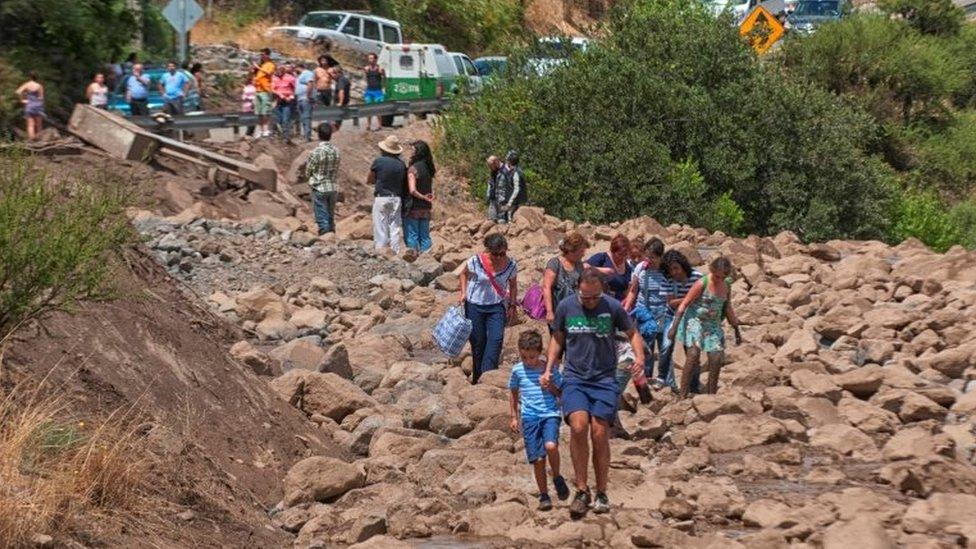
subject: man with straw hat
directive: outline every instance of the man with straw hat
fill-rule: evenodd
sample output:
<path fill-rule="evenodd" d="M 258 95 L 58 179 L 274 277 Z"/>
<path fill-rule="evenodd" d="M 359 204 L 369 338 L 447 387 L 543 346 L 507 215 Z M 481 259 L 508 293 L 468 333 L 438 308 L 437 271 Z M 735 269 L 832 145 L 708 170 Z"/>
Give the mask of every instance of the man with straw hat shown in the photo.
<path fill-rule="evenodd" d="M 374 245 L 378 251 L 389 246 L 397 256 L 401 252 L 402 236 L 401 197 L 404 196 L 407 183 L 407 168 L 399 156 L 403 151 L 397 135 L 390 135 L 378 144 L 381 154 L 372 164 L 366 182 L 374 187 L 373 222 Z"/>

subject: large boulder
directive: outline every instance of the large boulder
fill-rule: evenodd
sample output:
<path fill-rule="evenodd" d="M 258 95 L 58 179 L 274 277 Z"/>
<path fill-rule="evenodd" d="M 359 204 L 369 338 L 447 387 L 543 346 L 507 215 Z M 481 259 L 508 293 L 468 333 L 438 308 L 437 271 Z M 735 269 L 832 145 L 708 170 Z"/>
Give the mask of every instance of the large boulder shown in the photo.
<path fill-rule="evenodd" d="M 737 451 L 750 447 L 785 440 L 787 435 L 787 430 L 781 422 L 777 420 L 764 415 L 752 415 L 731 414 L 719 416 L 708 425 L 706 433 L 702 439 L 702 443 L 711 451 L 720 453 Z"/>
<path fill-rule="evenodd" d="M 790 376 L 791 385 L 795 388 L 802 394 L 809 396 L 825 398 L 833 402 L 838 402 L 843 391 L 834 383 L 829 375 L 816 373 L 810 370 L 802 369 L 793 372 Z"/>
<path fill-rule="evenodd" d="M 362 408 L 377 406 L 378 403 L 355 384 L 333 373 L 321 373 L 295 369 L 272 381 L 271 385 L 282 397 L 309 415 L 318 414 L 340 422 L 348 415 Z"/>
<path fill-rule="evenodd" d="M 876 519 L 871 517 L 860 517 L 848 522 L 838 522 L 833 524 L 824 532 L 823 543 L 823 549 L 847 549 L 853 547 L 860 549 L 895 549 L 896 545 L 887 533 L 880 522 Z"/>
<path fill-rule="evenodd" d="M 321 502 L 327 502 L 337 498 L 350 490 L 364 486 L 366 478 L 365 473 L 361 467 L 332 458 L 317 456 L 304 459 L 293 466 L 287 474 L 284 480 L 285 506 L 290 507 L 300 503 Z"/>
<path fill-rule="evenodd" d="M 311 371 L 318 371 L 325 356 L 325 351 L 313 340 L 309 338 L 299 338 L 283 344 L 270 351 L 269 356 L 280 364 L 281 370 L 286 372 L 296 368 Z"/>
<path fill-rule="evenodd" d="M 854 427 L 840 424 L 832 424 L 814 428 L 810 432 L 810 445 L 832 450 L 843 456 L 848 456 L 865 461 L 878 461 L 881 455 L 871 437 Z"/>
<path fill-rule="evenodd" d="M 884 380 L 884 372 L 878 365 L 868 365 L 840 374 L 834 375 L 832 381 L 841 388 L 850 392 L 856 397 L 864 399 L 868 398 L 875 394 L 881 386 Z"/>
<path fill-rule="evenodd" d="M 280 296 L 268 288 L 258 287 L 236 296 L 236 313 L 241 320 L 248 320 L 259 322 L 269 317 L 283 318 L 285 314 L 285 305 Z"/>
<path fill-rule="evenodd" d="M 970 543 L 976 543 L 976 496 L 967 494 L 943 493 L 934 493 L 927 499 L 914 502 L 907 510 L 902 520 L 902 527 L 906 532 L 928 534 L 951 533 L 960 534 Z"/>

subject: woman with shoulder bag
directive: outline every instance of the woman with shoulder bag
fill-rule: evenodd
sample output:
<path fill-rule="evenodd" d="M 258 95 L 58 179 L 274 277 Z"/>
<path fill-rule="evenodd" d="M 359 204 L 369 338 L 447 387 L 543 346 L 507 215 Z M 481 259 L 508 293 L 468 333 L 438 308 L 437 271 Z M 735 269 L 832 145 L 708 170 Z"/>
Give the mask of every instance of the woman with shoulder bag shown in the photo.
<path fill-rule="evenodd" d="M 517 277 L 517 263 L 507 256 L 508 245 L 505 237 L 500 234 L 489 234 L 484 240 L 484 252 L 471 257 L 466 263 L 460 274 L 460 302 L 464 307 L 466 317 L 473 323 L 470 339 L 473 360 L 472 384 L 476 384 L 483 373 L 497 369 L 500 361 L 506 323 L 516 315 Z"/>
<path fill-rule="evenodd" d="M 553 258 L 548 262 L 544 271 L 542 287 L 546 309 L 546 322 L 551 326 L 555 318 L 555 311 L 560 302 L 565 298 L 576 294 L 580 279 L 584 271 L 585 265 L 582 260 L 590 244 L 583 235 L 577 232 L 570 232 L 559 244 L 561 255 Z"/>

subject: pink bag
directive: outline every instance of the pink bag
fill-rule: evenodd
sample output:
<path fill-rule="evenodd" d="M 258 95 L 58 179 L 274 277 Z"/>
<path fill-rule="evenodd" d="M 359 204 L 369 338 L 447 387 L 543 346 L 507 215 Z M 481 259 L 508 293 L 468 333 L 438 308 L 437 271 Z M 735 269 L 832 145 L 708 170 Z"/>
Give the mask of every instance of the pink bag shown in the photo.
<path fill-rule="evenodd" d="M 536 283 L 529 287 L 521 301 L 521 305 L 526 314 L 530 317 L 536 320 L 546 318 L 546 310 L 543 291 L 540 285 Z"/>

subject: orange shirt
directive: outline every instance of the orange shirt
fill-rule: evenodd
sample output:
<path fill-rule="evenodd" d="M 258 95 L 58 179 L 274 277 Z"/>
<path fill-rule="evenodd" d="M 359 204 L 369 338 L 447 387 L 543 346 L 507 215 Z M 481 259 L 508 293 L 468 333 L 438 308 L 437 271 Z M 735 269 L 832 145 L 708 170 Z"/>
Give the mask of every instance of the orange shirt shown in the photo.
<path fill-rule="evenodd" d="M 275 71 L 275 64 L 269 60 L 260 65 L 254 77 L 254 84 L 257 92 L 263 92 L 270 93 L 272 90 L 272 77 Z"/>

